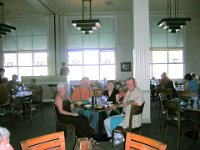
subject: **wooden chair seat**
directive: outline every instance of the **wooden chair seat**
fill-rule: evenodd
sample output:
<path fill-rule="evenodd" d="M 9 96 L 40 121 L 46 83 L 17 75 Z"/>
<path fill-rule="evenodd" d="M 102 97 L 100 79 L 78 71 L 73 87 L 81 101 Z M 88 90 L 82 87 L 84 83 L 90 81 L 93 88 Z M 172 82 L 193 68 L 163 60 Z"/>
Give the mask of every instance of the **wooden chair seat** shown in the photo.
<path fill-rule="evenodd" d="M 128 132 L 127 133 L 126 135 L 125 150 L 130 150 L 134 149 L 141 150 L 166 150 L 167 146 L 167 145 L 159 141 L 155 140 L 151 138 L 136 134 Z"/>
<path fill-rule="evenodd" d="M 45 135 L 29 139 L 25 140 L 21 142 L 20 143 L 22 150 L 45 150 L 49 149 L 54 150 L 64 150 L 66 149 L 65 145 L 65 141 L 64 132 L 62 131 L 63 132 L 58 132 Z"/>

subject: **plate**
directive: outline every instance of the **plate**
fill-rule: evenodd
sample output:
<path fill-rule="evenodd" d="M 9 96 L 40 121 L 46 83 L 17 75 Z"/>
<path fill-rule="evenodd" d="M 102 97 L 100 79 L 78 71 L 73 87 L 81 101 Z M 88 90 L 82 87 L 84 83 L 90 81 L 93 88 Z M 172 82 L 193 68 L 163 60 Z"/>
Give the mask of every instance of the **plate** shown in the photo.
<path fill-rule="evenodd" d="M 112 101 L 108 101 L 107 104 L 113 104 L 113 102 Z"/>
<path fill-rule="evenodd" d="M 84 104 L 84 107 L 89 108 L 93 105 L 90 104 L 86 104 L 85 106 Z"/>

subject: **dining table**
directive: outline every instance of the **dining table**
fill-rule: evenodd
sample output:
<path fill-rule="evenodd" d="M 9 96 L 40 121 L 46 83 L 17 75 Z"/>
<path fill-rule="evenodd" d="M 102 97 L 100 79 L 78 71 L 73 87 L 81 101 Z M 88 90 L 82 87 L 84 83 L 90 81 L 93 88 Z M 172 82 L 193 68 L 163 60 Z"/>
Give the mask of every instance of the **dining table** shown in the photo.
<path fill-rule="evenodd" d="M 196 97 L 197 99 L 197 101 L 195 102 L 192 97 L 190 98 L 189 98 L 187 102 L 183 101 L 180 101 L 180 109 L 184 112 L 185 116 L 194 122 L 193 125 L 193 130 L 189 130 L 185 132 L 185 136 L 189 138 L 194 140 L 198 140 L 199 136 L 198 127 L 199 129 L 200 119 L 200 101 L 198 97 Z"/>
<path fill-rule="evenodd" d="M 19 114 L 22 121 L 26 119 L 22 117 L 22 113 L 23 115 L 23 116 L 30 119 L 30 121 L 32 120 L 31 113 L 31 106 L 30 108 L 31 103 L 32 91 L 18 91 L 15 95 L 11 96 L 14 98 L 14 111 L 18 114 Z"/>

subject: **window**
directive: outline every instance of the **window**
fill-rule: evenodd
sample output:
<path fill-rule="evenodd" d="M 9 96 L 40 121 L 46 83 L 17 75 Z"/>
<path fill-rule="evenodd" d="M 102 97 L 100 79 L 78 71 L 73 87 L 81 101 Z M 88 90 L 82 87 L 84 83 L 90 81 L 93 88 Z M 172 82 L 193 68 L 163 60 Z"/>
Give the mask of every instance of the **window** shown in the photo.
<path fill-rule="evenodd" d="M 160 79 L 161 77 L 162 72 L 166 72 L 170 79 L 179 79 L 183 78 L 184 70 L 184 40 L 185 32 L 184 28 L 179 31 L 180 32 L 174 33 L 170 33 L 158 27 L 157 24 L 163 16 L 158 15 L 160 16 L 154 15 L 156 16 L 150 16 L 150 45 L 151 49 L 150 50 L 150 78 L 155 77 L 156 79 Z"/>
<path fill-rule="evenodd" d="M 70 80 L 80 80 L 83 76 L 87 76 L 88 77 L 92 80 L 102 80 L 105 78 L 109 80 L 114 79 L 115 79 L 115 51 L 113 50 L 105 50 L 94 49 L 90 50 L 69 50 L 67 51 L 68 59 L 68 64 L 70 72 L 69 77 L 70 75 Z"/>
<path fill-rule="evenodd" d="M 6 69 L 5 75 L 10 81 L 12 74 L 18 74 L 19 77 L 24 76 L 35 76 L 44 75 L 48 75 L 47 64 L 47 52 L 30 51 L 22 52 L 19 51 L 15 52 L 4 52 L 4 65 L 5 71 Z"/>
<path fill-rule="evenodd" d="M 159 79 L 162 72 L 166 72 L 171 79 L 176 79 L 183 78 L 183 50 L 181 49 L 151 49 L 150 56 L 150 71 L 151 77 L 156 77 L 154 78 Z"/>
<path fill-rule="evenodd" d="M 15 20 L 11 20 L 7 21 L 9 25 L 10 24 L 14 24 L 16 26 L 17 30 L 2 38 L 3 48 L 4 63 L 5 73 L 5 77 L 6 77 L 10 80 L 13 74 L 17 74 L 19 77 L 19 81 L 21 78 L 21 76 L 33 76 L 48 75 L 47 53 L 48 45 L 48 22 L 47 18 L 34 18 L 36 19 Z"/>
<path fill-rule="evenodd" d="M 115 67 L 116 69 L 115 56 L 115 17 L 111 16 L 107 17 L 98 17 L 100 20 L 102 27 L 101 29 L 94 31 L 94 33 L 87 35 L 85 35 L 71 25 L 71 20 L 73 20 L 76 18 L 66 17 L 65 20 L 65 27 L 66 35 L 65 33 L 66 39 L 65 37 L 66 49 L 66 58 L 70 72 L 68 76 L 69 81 L 70 80 L 80 80 L 83 76 L 87 76 L 92 80 L 102 80 L 105 78 L 109 80 L 115 80 L 116 78 L 116 74 Z"/>

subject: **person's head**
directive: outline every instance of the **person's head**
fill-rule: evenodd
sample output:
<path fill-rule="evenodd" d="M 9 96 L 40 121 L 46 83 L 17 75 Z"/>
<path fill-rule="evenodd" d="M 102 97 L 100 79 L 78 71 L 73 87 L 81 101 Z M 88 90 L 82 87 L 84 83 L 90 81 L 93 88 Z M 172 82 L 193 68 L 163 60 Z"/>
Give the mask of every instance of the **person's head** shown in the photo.
<path fill-rule="evenodd" d="M 5 69 L 4 68 L 0 68 L 0 76 L 3 77 L 5 72 Z"/>
<path fill-rule="evenodd" d="M 67 89 L 66 85 L 67 86 L 65 82 L 58 82 L 57 87 L 58 94 L 59 93 L 65 94 L 66 92 L 66 87 Z"/>
<path fill-rule="evenodd" d="M 88 88 L 89 86 L 89 78 L 87 77 L 83 77 L 81 81 L 81 86 L 85 88 Z"/>
<path fill-rule="evenodd" d="M 186 73 L 188 74 L 185 74 L 184 79 L 189 81 L 193 80 L 192 75 L 190 73 Z"/>
<path fill-rule="evenodd" d="M 12 76 L 12 80 L 15 81 L 17 81 L 18 77 L 16 74 L 13 74 Z"/>
<path fill-rule="evenodd" d="M 193 79 L 196 79 L 196 73 L 194 72 L 192 72 L 191 75 Z"/>
<path fill-rule="evenodd" d="M 0 150 L 14 150 L 10 143 L 10 132 L 8 131 L 9 130 L 3 127 L 0 127 Z"/>
<path fill-rule="evenodd" d="M 62 66 L 65 66 L 67 64 L 64 62 L 62 62 Z"/>
<path fill-rule="evenodd" d="M 126 84 L 129 91 L 133 91 L 136 87 L 137 85 L 135 79 L 133 77 L 129 77 L 131 78 L 126 79 Z"/>
<path fill-rule="evenodd" d="M 161 78 L 166 78 L 167 76 L 166 72 L 164 72 L 161 74 Z"/>
<path fill-rule="evenodd" d="M 109 90 L 113 90 L 114 86 L 114 81 L 108 81 L 107 88 Z"/>
<path fill-rule="evenodd" d="M 31 84 L 36 84 L 36 78 L 31 78 Z"/>

